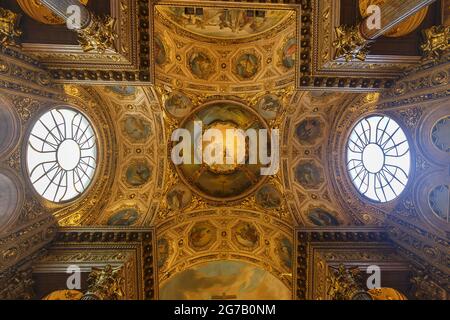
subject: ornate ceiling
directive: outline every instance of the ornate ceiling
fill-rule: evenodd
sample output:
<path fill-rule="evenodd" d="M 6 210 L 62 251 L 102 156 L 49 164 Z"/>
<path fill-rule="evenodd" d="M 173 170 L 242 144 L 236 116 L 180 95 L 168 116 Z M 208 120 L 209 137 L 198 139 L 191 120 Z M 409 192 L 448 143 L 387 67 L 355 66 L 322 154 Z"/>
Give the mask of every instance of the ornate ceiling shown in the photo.
<path fill-rule="evenodd" d="M 154 25 L 140 24 L 140 30 L 120 29 L 120 47 L 103 57 L 82 53 L 75 46 L 59 55 L 32 44 L 24 44 L 24 50 L 50 68 L 51 76 L 64 83 L 63 92 L 52 86 L 36 96 L 51 91 L 44 102 L 27 102 L 8 94 L 9 103 L 20 109 L 24 127 L 51 106 L 71 105 L 85 113 L 96 130 L 99 151 L 97 172 L 86 193 L 75 201 L 62 204 L 41 201 L 38 205 L 52 212 L 61 227 L 107 226 L 121 228 L 156 227 L 159 278 L 163 295 L 171 297 L 168 292 L 194 270 L 198 275 L 208 271 L 208 264 L 226 265 L 225 261 L 241 264 L 229 267 L 268 278 L 282 295 L 292 295 L 294 259 L 294 229 L 298 227 L 385 226 L 387 221 L 394 221 L 393 231 L 406 242 L 401 233 L 408 229 L 420 232 L 423 242 L 417 251 L 440 264 L 444 261 L 443 231 L 439 221 L 448 180 L 442 173 L 448 169 L 448 107 L 436 106 L 437 112 L 432 114 L 424 107 L 431 99 L 446 98 L 449 74 L 447 69 L 400 82 L 383 94 L 371 92 L 394 84 L 391 78 L 418 61 L 418 56 L 391 56 L 389 61 L 374 57 L 365 62 L 343 63 L 332 58 L 333 28 L 337 14 L 332 1 L 300 5 L 296 4 L 281 6 L 229 4 L 182 7 L 178 4 L 157 4 L 153 13 L 142 10 L 136 15 L 130 1 L 122 0 L 124 10 L 117 12 L 118 2 L 112 0 L 113 14 L 127 21 L 144 21 L 154 13 Z M 358 195 L 346 173 L 345 150 L 349 133 L 355 123 L 368 113 L 388 113 L 406 129 L 415 155 L 413 175 L 422 179 L 419 184 L 408 184 L 406 195 L 397 202 L 377 205 Z M 264 177 L 259 174 L 260 165 L 174 165 L 170 158 L 173 145 L 171 135 L 176 128 L 192 129 L 194 121 L 203 121 L 203 126 L 221 131 L 231 128 L 280 130 L 280 170 L 274 176 Z M 396 38 L 412 33 L 428 14 L 425 9 L 388 36 Z M 22 9 L 39 22 L 56 23 L 36 8 L 19 1 Z M 429 218 L 430 204 L 419 194 L 432 191 L 435 214 Z M 15 171 L 24 169 L 15 159 L 21 150 L 15 150 L 8 159 Z M 31 84 L 33 88 L 50 82 L 48 74 L 42 74 Z M 426 240 L 434 231 L 441 246 L 433 249 Z M 421 92 L 434 86 L 441 91 L 431 98 Z M 407 223 L 428 220 L 430 225 L 416 228 Z M 142 33 L 154 35 L 152 43 L 147 37 L 140 44 L 136 40 Z M 361 0 L 356 10 L 364 10 L 370 2 Z M 155 65 L 148 65 L 148 56 L 153 49 Z M 400 212 L 406 222 L 399 222 L 392 212 Z M 20 199 L 30 207 L 37 201 Z M 138 47 L 147 53 L 141 60 Z M 11 116 L 1 111 L 0 120 Z M 317 24 L 311 29 L 312 16 Z"/>

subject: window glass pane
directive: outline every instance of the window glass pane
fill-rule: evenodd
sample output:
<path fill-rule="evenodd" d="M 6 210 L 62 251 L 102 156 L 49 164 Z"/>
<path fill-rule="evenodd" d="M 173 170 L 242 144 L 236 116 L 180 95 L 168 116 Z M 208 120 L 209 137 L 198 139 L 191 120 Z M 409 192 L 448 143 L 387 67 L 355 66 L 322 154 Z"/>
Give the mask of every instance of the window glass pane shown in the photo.
<path fill-rule="evenodd" d="M 87 118 L 80 113 L 71 109 L 53 109 L 45 114 L 37 121 L 30 134 L 27 155 L 27 163 L 31 181 L 36 191 L 46 199 L 55 202 L 68 201 L 80 195 L 89 185 L 95 172 L 97 154 L 96 139 L 94 131 Z"/>
<path fill-rule="evenodd" d="M 407 183 L 410 170 L 410 159 L 409 144 L 405 134 L 398 124 L 391 118 L 383 116 L 370 116 L 360 121 L 353 130 L 349 138 L 347 149 L 347 164 L 349 173 L 353 183 L 360 193 L 372 200 L 379 202 L 388 202 L 398 197 L 404 189 Z"/>

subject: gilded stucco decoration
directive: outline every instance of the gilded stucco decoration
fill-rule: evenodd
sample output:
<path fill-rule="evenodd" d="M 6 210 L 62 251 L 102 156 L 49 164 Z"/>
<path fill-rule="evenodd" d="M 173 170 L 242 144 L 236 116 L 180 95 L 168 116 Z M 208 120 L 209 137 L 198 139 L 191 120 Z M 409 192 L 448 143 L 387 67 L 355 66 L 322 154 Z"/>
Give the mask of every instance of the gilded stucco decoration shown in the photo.
<path fill-rule="evenodd" d="M 185 33 L 189 33 L 203 38 L 208 40 L 212 39 L 225 41 L 241 39 L 257 38 L 259 35 L 267 33 L 278 27 L 289 18 L 292 13 L 290 10 L 262 10 L 255 9 L 210 7 L 205 6 L 197 7 L 193 6 L 189 7 L 157 5 L 156 11 L 166 20 L 171 22 Z"/>
<path fill-rule="evenodd" d="M 156 83 L 162 86 L 166 85 L 175 90 L 182 90 L 186 92 L 237 94 L 249 92 L 257 93 L 266 90 L 283 89 L 295 83 L 298 50 L 297 45 L 297 11 L 292 9 L 280 10 L 268 10 L 263 7 L 259 11 L 236 8 L 225 10 L 220 7 L 210 7 L 205 4 L 201 8 L 193 7 L 194 13 L 188 13 L 190 8 L 186 8 L 166 5 L 157 5 L 155 9 L 155 37 L 154 46 L 156 50 Z M 202 11 L 196 13 L 197 9 Z"/>
<path fill-rule="evenodd" d="M 286 149 L 285 158 L 281 160 L 284 179 L 284 190 L 288 193 L 287 202 L 288 207 L 300 225 L 315 226 L 333 226 L 352 223 L 353 218 L 344 213 L 338 200 L 340 195 L 335 193 L 329 174 L 334 170 L 327 162 L 330 152 L 326 146 L 327 138 L 331 132 L 333 110 L 341 108 L 341 103 L 349 97 L 344 94 L 332 94 L 318 91 L 309 93 L 303 92 L 297 92 L 292 98 L 290 102 L 293 110 L 288 110 L 289 114 L 283 124 L 283 141 L 290 141 Z"/>
<path fill-rule="evenodd" d="M 11 46 L 15 46 L 17 38 L 21 36 L 22 32 L 18 27 L 20 20 L 21 16 L 9 10 L 0 7 L 0 44 L 6 47 Z"/>
<path fill-rule="evenodd" d="M 159 225 L 158 247 L 159 259 L 159 275 L 162 288 L 179 273 L 192 268 L 197 265 L 214 261 L 229 260 L 248 263 L 262 268 L 272 274 L 289 288 L 292 286 L 290 274 L 293 263 L 293 252 L 292 229 L 290 225 L 276 217 L 272 217 L 261 212 L 234 208 L 220 207 L 193 211 L 168 218 Z"/>
<path fill-rule="evenodd" d="M 166 164 L 164 140 L 165 134 L 163 129 L 162 110 L 160 103 L 150 88 L 136 87 L 107 87 L 97 89 L 97 93 L 104 101 L 104 106 L 108 108 L 114 120 L 114 128 L 116 133 L 117 157 L 117 173 L 121 178 L 114 185 L 110 191 L 110 196 L 100 215 L 91 218 L 97 223 L 118 226 L 147 226 L 151 224 L 160 202 L 163 198 L 164 180 L 164 172 Z"/>

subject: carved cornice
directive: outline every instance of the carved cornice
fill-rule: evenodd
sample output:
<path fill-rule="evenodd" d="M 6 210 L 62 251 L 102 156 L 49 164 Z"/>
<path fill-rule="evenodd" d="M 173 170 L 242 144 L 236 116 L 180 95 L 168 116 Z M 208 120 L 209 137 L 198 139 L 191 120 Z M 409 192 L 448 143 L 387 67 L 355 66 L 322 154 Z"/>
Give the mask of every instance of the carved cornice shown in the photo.
<path fill-rule="evenodd" d="M 51 76 L 48 72 L 44 70 L 40 63 L 36 60 L 25 54 L 15 49 L 7 48 L 0 46 L 0 90 L 5 90 L 9 91 L 15 95 L 26 95 L 27 97 L 34 96 L 48 100 L 54 99 L 58 99 L 62 93 L 62 87 L 52 82 Z"/>
<path fill-rule="evenodd" d="M 153 82 L 152 45 L 152 17 L 153 13 L 152 8 L 154 0 L 143 0 L 139 1 L 129 0 L 111 0 L 112 18 L 117 21 L 118 37 L 115 42 L 117 50 L 108 49 L 102 54 L 95 52 L 84 52 L 81 46 L 32 44 L 23 44 L 23 51 L 42 61 L 43 65 L 49 69 L 52 76 L 56 82 L 67 83 L 100 84 L 127 82 L 135 84 L 149 84 Z"/>
<path fill-rule="evenodd" d="M 34 282 L 32 278 L 32 273 L 33 269 L 32 264 L 46 253 L 45 249 L 41 249 L 33 254 L 31 254 L 25 258 L 19 263 L 12 267 L 4 271 L 0 272 L 0 300 L 29 300 L 34 298 L 34 292 L 33 288 Z"/>
<path fill-rule="evenodd" d="M 56 233 L 56 228 L 55 219 L 47 214 L 38 218 L 11 231 L 0 240 L 0 272 L 14 265 L 26 257 L 31 255 L 39 250 L 52 241 Z"/>
<path fill-rule="evenodd" d="M 341 21 L 340 17 L 341 1 L 324 0 L 322 1 L 312 1 L 312 13 L 308 16 L 308 9 L 301 14 L 307 16 L 302 18 L 302 35 L 306 33 L 306 42 L 302 41 L 302 57 L 303 63 L 301 67 L 303 73 L 301 86 L 309 86 L 317 89 L 363 91 L 378 91 L 392 88 L 396 80 L 409 70 L 419 68 L 422 64 L 431 62 L 423 62 L 420 56 L 368 55 L 365 61 L 347 61 L 343 58 L 335 59 L 334 53 L 340 50 L 333 45 L 339 38 L 334 29 L 340 27 Z M 311 59 L 306 58 L 305 55 L 310 55 Z M 355 34 L 354 40 L 359 37 Z M 355 48 L 362 46 L 358 44 Z"/>
<path fill-rule="evenodd" d="M 125 290 L 125 298 L 142 299 L 156 299 L 158 295 L 158 282 L 156 264 L 156 239 L 154 229 L 122 228 L 114 228 L 100 227 L 98 228 L 63 228 L 59 230 L 54 241 L 48 249 L 48 255 L 44 257 L 37 263 L 35 269 L 37 273 L 48 269 L 57 270 L 66 267 L 71 264 L 93 267 L 103 267 L 106 263 L 116 267 L 127 265 L 125 272 L 126 281 L 128 284 Z"/>
<path fill-rule="evenodd" d="M 300 228 L 295 231 L 294 257 L 294 294 L 295 298 L 300 300 L 313 299 L 312 285 L 313 279 L 313 269 L 317 272 L 326 270 L 326 261 L 321 262 L 316 261 L 315 254 L 317 248 L 335 247 L 335 251 L 339 248 L 342 250 L 346 249 L 350 251 L 352 247 L 356 247 L 360 254 L 366 251 L 367 257 L 360 256 L 356 258 L 362 263 L 368 263 L 363 261 L 365 259 L 369 261 L 373 259 L 380 260 L 379 255 L 374 258 L 370 258 L 369 249 L 373 249 L 378 247 L 385 250 L 391 246 L 387 232 L 381 228 L 359 227 L 339 227 L 337 228 Z M 324 293 L 325 292 L 326 274 L 324 273 L 321 278 L 314 280 Z M 343 257 L 335 260 L 337 264 L 349 258 Z M 333 256 L 339 255 L 337 252 Z"/>

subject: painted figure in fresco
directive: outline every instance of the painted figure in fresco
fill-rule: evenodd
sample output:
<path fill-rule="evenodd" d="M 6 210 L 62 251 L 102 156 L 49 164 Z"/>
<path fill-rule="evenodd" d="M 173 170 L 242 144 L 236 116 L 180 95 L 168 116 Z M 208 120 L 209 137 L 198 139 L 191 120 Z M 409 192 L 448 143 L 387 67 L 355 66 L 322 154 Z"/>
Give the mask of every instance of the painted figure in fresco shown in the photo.
<path fill-rule="evenodd" d="M 183 197 L 186 192 L 187 191 L 181 190 L 173 190 L 168 194 L 169 204 L 171 208 L 178 209 L 178 210 L 182 208 L 183 204 Z"/>
<path fill-rule="evenodd" d="M 297 136 L 301 143 L 309 144 L 313 144 L 314 143 L 316 139 L 320 137 L 322 133 L 322 126 L 321 122 L 317 119 L 306 119 L 308 120 L 304 120 L 297 126 L 296 131 Z"/>
<path fill-rule="evenodd" d="M 255 247 L 258 243 L 259 239 L 259 235 L 258 232 L 255 227 L 251 224 L 247 222 L 242 222 L 244 223 L 240 223 L 236 229 L 236 238 L 238 242 L 247 247 L 251 248 Z"/>
<path fill-rule="evenodd" d="M 113 86 L 109 87 L 110 90 L 115 93 L 119 95 L 128 96 L 132 95 L 136 93 L 136 88 L 132 86 L 122 86 L 116 85 L 118 86 Z"/>
<path fill-rule="evenodd" d="M 181 210 L 183 209 L 190 203 L 191 199 L 191 193 L 189 189 L 182 185 L 178 185 L 173 188 L 166 196 L 168 207 L 173 210 Z"/>
<path fill-rule="evenodd" d="M 319 208 L 314 208 L 316 209 L 312 209 L 308 215 L 309 220 L 314 224 L 317 226 L 339 226 L 340 224 L 338 220 L 330 213 L 324 210 Z"/>
<path fill-rule="evenodd" d="M 266 119 L 268 120 L 272 120 L 276 118 L 280 109 L 281 109 L 281 103 L 277 96 L 273 95 L 267 95 L 263 97 L 262 97 L 258 105 L 259 111 L 262 116 Z"/>
<path fill-rule="evenodd" d="M 204 53 L 200 52 L 195 52 L 197 53 L 193 53 L 190 59 L 190 68 L 193 74 L 199 78 L 205 80 L 207 80 L 210 76 L 213 71 L 213 68 L 211 59 Z"/>
<path fill-rule="evenodd" d="M 251 54 L 244 54 L 239 58 L 237 62 L 236 69 L 238 75 L 245 79 L 249 79 L 253 77 L 258 71 L 258 59 L 255 55 Z"/>
<path fill-rule="evenodd" d="M 280 207 L 281 203 L 281 196 L 278 190 L 274 187 L 270 185 L 264 185 L 258 192 L 256 196 L 256 200 L 258 204 L 265 208 L 275 208 Z"/>
<path fill-rule="evenodd" d="M 108 225 L 113 226 L 130 226 L 134 224 L 137 220 L 139 215 L 135 209 L 125 209 L 121 211 L 120 211 L 111 217 L 108 221 Z"/>
<path fill-rule="evenodd" d="M 154 52 L 155 60 L 156 64 L 161 65 L 162 65 L 166 62 L 167 58 L 167 54 L 163 43 L 161 39 L 159 37 L 155 37 L 155 54 Z"/>
<path fill-rule="evenodd" d="M 127 181 L 130 185 L 135 186 L 140 186 L 148 182 L 149 179 L 151 174 L 150 170 L 148 166 L 144 164 L 137 164 L 135 165 L 131 165 L 128 169 L 126 175 Z"/>
<path fill-rule="evenodd" d="M 160 268 L 164 267 L 164 266 L 167 261 L 169 257 L 170 252 L 170 245 L 168 240 L 164 238 L 162 238 L 158 240 L 158 257 L 159 255 L 158 263 L 158 267 Z"/>
<path fill-rule="evenodd" d="M 127 135 L 131 138 L 136 141 L 143 140 L 149 137 L 151 132 L 151 127 L 149 123 L 143 119 L 139 117 L 135 116 L 127 116 L 124 122 L 124 128 Z"/>
<path fill-rule="evenodd" d="M 295 38 L 293 38 L 288 41 L 283 49 L 283 53 L 282 62 L 285 67 L 289 69 L 293 68 L 295 65 L 297 58 L 297 52 L 298 48 L 297 43 Z"/>
<path fill-rule="evenodd" d="M 183 117 L 187 115 L 191 109 L 192 105 L 191 102 L 188 97 L 185 96 L 179 93 L 171 93 L 168 98 L 165 102 L 165 106 L 168 112 L 175 117 Z"/>
<path fill-rule="evenodd" d="M 288 269 L 292 268 L 292 254 L 293 250 L 291 241 L 287 238 L 283 237 L 278 241 L 277 246 L 277 253 L 281 261 L 284 265 Z"/>
<path fill-rule="evenodd" d="M 213 237 L 213 230 L 212 230 L 210 225 L 206 223 L 200 223 L 195 224 L 190 232 L 189 237 L 191 243 L 194 247 L 198 248 L 202 248 L 208 245 L 211 241 Z"/>
<path fill-rule="evenodd" d="M 312 163 L 305 163 L 300 165 L 299 165 L 296 170 L 296 178 L 299 183 L 303 186 L 307 188 L 317 188 L 322 181 L 322 178 L 320 172 L 320 170 Z"/>

